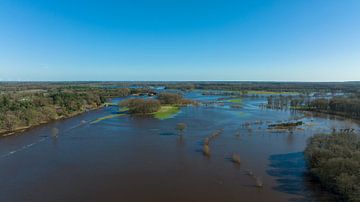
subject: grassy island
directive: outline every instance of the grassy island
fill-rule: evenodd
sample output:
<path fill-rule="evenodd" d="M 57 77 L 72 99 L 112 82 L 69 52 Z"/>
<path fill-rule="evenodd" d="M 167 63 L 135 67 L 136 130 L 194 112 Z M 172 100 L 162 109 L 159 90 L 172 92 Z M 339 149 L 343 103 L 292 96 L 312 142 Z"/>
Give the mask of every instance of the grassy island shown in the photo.
<path fill-rule="evenodd" d="M 165 106 L 161 106 L 160 110 L 157 110 L 159 111 L 153 113 L 155 118 L 162 120 L 165 119 L 170 118 L 174 115 L 178 113 L 180 111 L 180 107 L 178 106 L 171 105 L 167 105 Z"/>
<path fill-rule="evenodd" d="M 149 114 L 153 115 L 155 118 L 163 120 L 171 117 L 176 114 L 180 111 L 180 106 L 182 106 L 190 104 L 194 104 L 194 102 L 189 100 L 184 99 L 180 94 L 172 93 L 161 93 L 155 98 L 149 98 L 145 99 L 141 98 L 133 98 L 122 101 L 120 104 L 121 107 L 127 109 L 128 113 L 133 114 L 143 114 L 141 115 Z"/>
<path fill-rule="evenodd" d="M 242 99 L 241 98 L 232 98 L 234 99 L 225 100 L 232 103 L 240 104 L 242 101 Z"/>

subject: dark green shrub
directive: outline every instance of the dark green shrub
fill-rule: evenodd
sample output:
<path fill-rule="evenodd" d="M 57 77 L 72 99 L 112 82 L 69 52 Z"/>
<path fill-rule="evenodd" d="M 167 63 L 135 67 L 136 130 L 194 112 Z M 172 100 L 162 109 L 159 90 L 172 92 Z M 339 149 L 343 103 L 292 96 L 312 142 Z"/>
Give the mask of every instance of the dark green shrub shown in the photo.
<path fill-rule="evenodd" d="M 360 201 L 360 137 L 354 133 L 335 133 L 331 134 L 319 134 L 309 139 L 308 145 L 305 151 L 305 156 L 309 165 L 311 173 L 318 178 L 321 184 L 333 192 L 339 194 L 345 201 Z"/>
<path fill-rule="evenodd" d="M 158 100 L 150 99 L 132 98 L 133 99 L 128 99 L 121 102 L 120 105 L 120 106 L 129 108 L 129 112 L 133 114 L 147 114 L 152 113 L 158 111 L 161 107 L 161 105 L 159 101 Z"/>
<path fill-rule="evenodd" d="M 175 93 L 171 93 L 163 92 L 165 93 L 160 93 L 157 98 L 160 102 L 162 104 L 181 104 L 182 100 L 182 95 Z"/>

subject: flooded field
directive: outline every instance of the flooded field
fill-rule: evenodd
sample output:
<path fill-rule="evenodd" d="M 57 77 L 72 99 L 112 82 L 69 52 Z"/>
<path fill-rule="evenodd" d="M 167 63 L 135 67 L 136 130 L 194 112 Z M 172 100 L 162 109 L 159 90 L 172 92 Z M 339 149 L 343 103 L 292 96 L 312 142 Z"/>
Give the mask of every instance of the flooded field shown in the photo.
<path fill-rule="evenodd" d="M 112 106 L 85 113 L 76 117 L 37 127 L 20 134 L 0 139 L 0 201 L 180 201 L 330 201 L 335 200 L 330 194 L 321 190 L 307 175 L 303 152 L 307 138 L 316 133 L 331 132 L 333 128 L 353 128 L 359 131 L 359 126 L 356 122 L 329 116 L 311 116 L 298 112 L 262 109 L 258 106 L 266 102 L 266 98 L 245 98 L 241 100 L 229 99 L 219 96 L 203 96 L 199 91 L 187 93 L 184 97 L 208 103 L 198 106 L 182 107 L 179 113 L 168 119 L 161 120 L 151 117 L 141 117 L 126 115 L 118 116 L 119 108 Z M 305 123 L 292 131 L 286 131 L 267 129 L 269 125 L 289 121 L 301 121 Z M 209 142 L 208 153 L 204 155 L 204 140 L 216 131 L 220 131 L 218 135 Z M 178 123 L 185 123 L 187 128 L 181 133 L 175 129 Z M 118 102 L 119 98 L 112 101 Z"/>

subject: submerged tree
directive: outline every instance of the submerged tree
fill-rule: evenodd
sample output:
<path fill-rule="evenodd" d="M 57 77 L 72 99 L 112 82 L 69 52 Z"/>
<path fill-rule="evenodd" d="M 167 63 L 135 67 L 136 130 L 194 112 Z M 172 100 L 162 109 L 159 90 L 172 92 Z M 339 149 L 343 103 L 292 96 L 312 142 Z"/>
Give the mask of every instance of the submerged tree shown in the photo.
<path fill-rule="evenodd" d="M 207 144 L 203 145 L 203 150 L 202 150 L 204 155 L 208 157 L 210 156 L 210 149 L 209 145 L 205 145 Z"/>
<path fill-rule="evenodd" d="M 186 128 L 188 126 L 184 123 L 178 123 L 176 127 L 176 131 L 177 129 L 181 135 L 182 134 Z"/>
<path fill-rule="evenodd" d="M 233 153 L 232 155 L 232 159 L 231 159 L 233 163 L 240 165 L 241 161 L 240 156 L 239 154 Z"/>

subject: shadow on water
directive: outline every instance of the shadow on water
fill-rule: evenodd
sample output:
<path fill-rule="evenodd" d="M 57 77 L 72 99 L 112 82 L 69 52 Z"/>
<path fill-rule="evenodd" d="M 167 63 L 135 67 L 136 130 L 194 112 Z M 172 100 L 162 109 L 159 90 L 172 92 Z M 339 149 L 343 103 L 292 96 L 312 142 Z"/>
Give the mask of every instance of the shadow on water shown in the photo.
<path fill-rule="evenodd" d="M 307 170 L 303 152 L 294 152 L 296 153 L 279 154 L 269 156 L 270 164 L 267 172 L 270 176 L 274 177 L 278 184 L 272 188 L 277 191 L 282 192 L 296 196 L 292 198 L 288 201 L 336 201 L 335 196 L 330 193 L 323 190 L 321 188 L 317 183 L 313 181 Z"/>
<path fill-rule="evenodd" d="M 177 136 L 178 134 L 177 133 L 169 132 L 165 132 L 158 134 L 161 136 Z"/>

